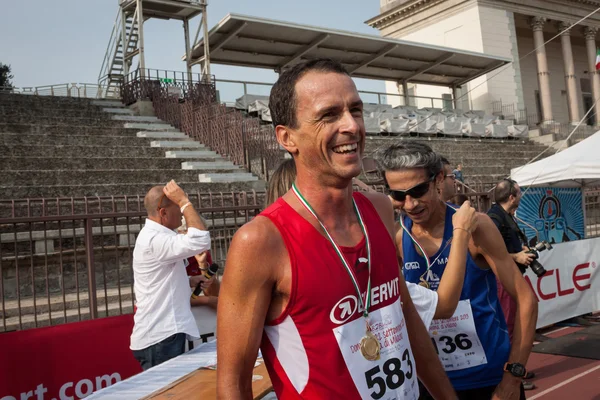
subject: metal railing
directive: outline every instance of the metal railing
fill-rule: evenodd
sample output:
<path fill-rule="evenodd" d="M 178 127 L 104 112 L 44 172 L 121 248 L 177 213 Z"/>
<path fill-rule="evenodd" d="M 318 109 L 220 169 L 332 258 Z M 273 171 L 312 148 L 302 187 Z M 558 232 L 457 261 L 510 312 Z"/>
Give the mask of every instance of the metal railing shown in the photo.
<path fill-rule="evenodd" d="M 112 196 L 103 197 L 40 199 L 25 199 L 0 202 L 0 295 L 1 299 L 0 332 L 52 325 L 132 312 L 134 302 L 133 293 L 132 253 L 136 238 L 144 223 L 143 197 Z M 212 238 L 212 255 L 215 262 L 223 265 L 232 237 L 236 230 L 259 213 L 264 204 L 264 193 L 250 192 L 198 193 L 188 195 L 190 200 L 207 222 Z"/>
<path fill-rule="evenodd" d="M 247 81 L 224 79 L 215 79 L 216 88 L 219 93 L 220 101 L 230 106 L 235 105 L 235 100 L 246 94 L 269 96 L 273 83 L 251 81 Z M 452 99 L 439 98 L 420 96 L 407 96 L 409 100 L 407 104 L 403 95 L 391 93 L 383 92 L 359 90 L 359 94 L 364 102 L 376 104 L 404 105 L 414 105 L 418 103 L 428 103 L 420 105 L 427 107 L 444 109 L 446 103 Z"/>
<path fill-rule="evenodd" d="M 585 238 L 600 237 L 600 187 L 586 189 L 584 192 L 585 218 Z"/>
<path fill-rule="evenodd" d="M 80 98 L 104 98 L 104 88 L 98 84 L 82 83 L 66 83 L 64 84 L 47 85 L 32 87 L 0 87 L 0 95 L 5 94 L 17 94 L 43 96 L 56 96 Z"/>
<path fill-rule="evenodd" d="M 213 79 L 208 79 L 204 76 L 198 76 L 198 82 L 181 79 L 169 81 L 150 79 L 138 73 L 131 76 L 123 87 L 124 104 L 130 104 L 141 98 L 151 99 L 157 117 L 169 123 L 219 154 L 263 179 L 268 180 L 283 158 L 283 154 L 274 138 L 273 127 L 269 125 L 262 125 L 258 119 L 245 116 L 242 112 L 230 108 L 218 101 Z"/>
<path fill-rule="evenodd" d="M 143 226 L 145 215 L 142 196 L 108 196 L 101 197 L 20 199 L 0 201 L 0 331 L 18 330 L 115 315 L 131 313 L 134 307 L 132 253 L 137 235 Z M 223 266 L 233 236 L 237 229 L 260 213 L 264 206 L 265 192 L 232 192 L 228 193 L 189 193 L 190 200 L 207 222 L 212 240 L 211 252 L 214 260 Z M 600 187 L 584 190 L 586 238 L 600 237 Z M 464 192 L 478 212 L 486 212 L 492 204 L 492 194 L 488 192 Z M 384 185 L 367 186 L 358 182 L 354 189 L 384 191 Z"/>

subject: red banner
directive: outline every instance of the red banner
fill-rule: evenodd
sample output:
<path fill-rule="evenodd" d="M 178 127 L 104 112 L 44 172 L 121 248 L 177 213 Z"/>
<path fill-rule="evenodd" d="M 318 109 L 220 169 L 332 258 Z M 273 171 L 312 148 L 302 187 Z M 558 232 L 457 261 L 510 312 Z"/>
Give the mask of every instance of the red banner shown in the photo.
<path fill-rule="evenodd" d="M 141 368 L 129 348 L 129 339 L 133 326 L 133 314 L 54 326 L 0 334 L 0 400 L 69 400 L 82 398 L 96 391 L 141 372 Z"/>

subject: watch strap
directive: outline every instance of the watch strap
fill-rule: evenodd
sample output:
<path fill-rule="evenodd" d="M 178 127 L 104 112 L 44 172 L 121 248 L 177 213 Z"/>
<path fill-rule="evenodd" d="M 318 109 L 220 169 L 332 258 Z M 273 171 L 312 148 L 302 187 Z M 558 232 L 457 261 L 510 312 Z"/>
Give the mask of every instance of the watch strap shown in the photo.
<path fill-rule="evenodd" d="M 526 368 L 521 364 L 519 363 L 512 363 L 512 364 L 507 362 L 504 366 L 503 370 L 510 373 L 514 376 L 519 378 L 523 378 L 526 376 L 527 372 Z M 522 369 L 522 374 L 518 374 L 515 370 L 515 367 Z"/>

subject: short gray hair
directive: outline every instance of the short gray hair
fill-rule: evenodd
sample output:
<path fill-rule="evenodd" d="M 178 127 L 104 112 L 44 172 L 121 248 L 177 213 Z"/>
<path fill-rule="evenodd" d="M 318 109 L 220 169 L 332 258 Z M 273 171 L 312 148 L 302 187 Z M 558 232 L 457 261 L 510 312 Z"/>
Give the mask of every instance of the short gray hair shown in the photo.
<path fill-rule="evenodd" d="M 411 169 L 424 168 L 429 177 L 439 174 L 442 169 L 442 157 L 436 153 L 428 146 L 424 144 L 410 141 L 401 143 L 393 144 L 385 148 L 379 149 L 375 154 L 375 158 L 381 171 L 396 171 L 404 169 Z"/>

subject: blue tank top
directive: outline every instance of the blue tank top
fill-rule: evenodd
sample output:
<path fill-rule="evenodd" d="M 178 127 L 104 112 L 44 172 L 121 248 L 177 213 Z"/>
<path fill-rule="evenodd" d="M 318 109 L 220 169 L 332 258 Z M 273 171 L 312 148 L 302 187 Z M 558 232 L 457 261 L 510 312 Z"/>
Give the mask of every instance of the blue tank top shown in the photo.
<path fill-rule="evenodd" d="M 491 269 L 485 270 L 476 265 L 469 252 L 468 254 L 464 282 L 460 300 L 470 300 L 476 330 L 487 359 L 487 364 L 454 371 L 446 371 L 456 391 L 497 385 L 503 377 L 503 366 L 507 362 L 510 350 L 510 345 L 507 327 L 497 294 L 497 287 L 495 275 Z M 437 290 L 439 283 L 448 261 L 451 245 L 445 246 L 453 235 L 452 216 L 456 211 L 451 207 L 447 205 L 444 232 L 442 244 L 436 254 L 430 257 L 431 268 L 428 272 L 424 257 L 418 253 L 410 236 L 404 231 L 402 240 L 403 258 L 404 264 L 402 270 L 406 281 L 418 284 L 422 276 L 426 279 L 432 290 Z M 403 223 L 407 230 L 411 233 L 413 222 L 408 216 L 403 216 Z"/>

